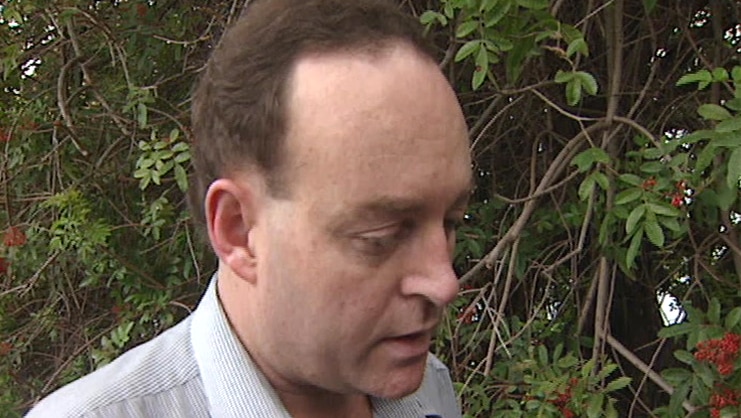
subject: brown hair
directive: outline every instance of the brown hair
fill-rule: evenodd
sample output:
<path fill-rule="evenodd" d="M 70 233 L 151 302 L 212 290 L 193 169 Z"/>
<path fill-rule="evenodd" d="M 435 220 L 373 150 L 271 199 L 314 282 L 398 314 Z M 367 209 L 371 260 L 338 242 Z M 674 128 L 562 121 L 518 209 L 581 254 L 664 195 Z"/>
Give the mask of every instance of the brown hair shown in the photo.
<path fill-rule="evenodd" d="M 416 19 L 403 13 L 389 1 L 379 0 L 258 0 L 249 5 L 239 20 L 226 33 L 210 58 L 194 94 L 192 110 L 193 148 L 192 154 L 195 171 L 191 179 L 191 209 L 197 223 L 204 224 L 203 204 L 207 188 L 214 180 L 239 170 L 256 169 L 265 177 L 269 192 L 274 196 L 286 196 L 288 183 L 281 178 L 282 149 L 288 117 L 285 104 L 290 73 L 296 61 L 304 54 L 342 51 L 367 53 L 382 49 L 393 41 L 407 42 L 425 56 L 435 59 L 435 53 L 423 37 L 421 26 Z"/>

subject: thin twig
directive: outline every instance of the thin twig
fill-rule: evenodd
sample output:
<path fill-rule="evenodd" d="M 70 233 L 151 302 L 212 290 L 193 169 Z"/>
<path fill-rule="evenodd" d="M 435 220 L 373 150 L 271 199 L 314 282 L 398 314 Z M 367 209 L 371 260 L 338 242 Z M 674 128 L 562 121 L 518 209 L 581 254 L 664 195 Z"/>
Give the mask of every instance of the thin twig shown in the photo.
<path fill-rule="evenodd" d="M 607 343 L 634 366 L 647 376 L 657 385 L 663 390 L 671 396 L 674 392 L 674 388 L 668 383 L 657 373 L 647 365 L 630 350 L 624 346 L 609 333 L 602 336 Z M 689 401 L 685 400 L 681 404 L 687 412 L 692 413 L 697 409 Z"/>

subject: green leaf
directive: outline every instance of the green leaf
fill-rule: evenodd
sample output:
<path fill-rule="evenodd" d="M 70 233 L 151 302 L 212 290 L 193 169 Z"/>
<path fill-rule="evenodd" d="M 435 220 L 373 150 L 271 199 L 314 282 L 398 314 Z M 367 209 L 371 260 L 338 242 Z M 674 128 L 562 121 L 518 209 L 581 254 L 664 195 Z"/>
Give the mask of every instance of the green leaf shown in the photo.
<path fill-rule="evenodd" d="M 592 174 L 597 184 L 605 191 L 609 189 L 609 181 L 607 177 L 604 173 L 596 171 Z"/>
<path fill-rule="evenodd" d="M 558 360 L 556 364 L 559 368 L 566 369 L 571 368 L 577 365 L 579 360 L 575 357 L 571 355 L 566 355 Z"/>
<path fill-rule="evenodd" d="M 692 365 L 695 361 L 694 357 L 689 351 L 683 350 L 676 350 L 673 354 L 676 359 L 683 363 L 688 365 Z"/>
<path fill-rule="evenodd" d="M 719 147 L 734 148 L 741 147 L 741 131 L 721 132 L 716 131 L 717 135 L 713 139 L 711 143 L 714 147 Z"/>
<path fill-rule="evenodd" d="M 595 163 L 609 164 L 610 158 L 608 154 L 600 148 L 594 147 L 586 150 L 576 155 L 571 161 L 571 165 L 576 165 L 579 172 L 585 172 L 592 168 Z"/>
<path fill-rule="evenodd" d="M 605 414 L 605 418 L 617 418 L 619 417 L 618 412 L 614 405 L 615 401 L 614 399 L 608 399 L 608 402 Z M 657 1 L 655 0 L 643 0 L 646 1 Z"/>
<path fill-rule="evenodd" d="M 653 160 L 661 158 L 664 154 L 665 152 L 658 148 L 650 147 L 652 148 L 646 148 L 641 151 L 642 154 L 645 159 Z"/>
<path fill-rule="evenodd" d="M 643 194 L 643 189 L 639 188 L 629 188 L 619 193 L 615 198 L 615 205 L 624 205 L 640 198 Z"/>
<path fill-rule="evenodd" d="M 729 99 L 724 105 L 726 107 L 732 110 L 737 112 L 741 111 L 741 98 L 736 97 L 738 98 Z"/>
<path fill-rule="evenodd" d="M 690 390 L 690 381 L 686 381 L 685 383 L 675 388 L 675 391 L 672 395 L 670 399 L 667 416 L 673 417 L 676 416 L 684 416 L 684 414 L 681 414 L 682 403 L 685 401 Z"/>
<path fill-rule="evenodd" d="M 724 82 L 729 80 L 729 76 L 728 72 L 725 68 L 721 67 L 717 67 L 712 70 L 712 81 L 717 82 Z"/>
<path fill-rule="evenodd" d="M 666 167 L 663 163 L 659 161 L 648 161 L 650 162 L 643 163 L 640 167 L 640 171 L 644 173 L 651 174 L 655 174 L 660 172 Z"/>
<path fill-rule="evenodd" d="M 146 105 L 142 103 L 138 103 L 137 106 L 137 121 L 139 125 L 139 128 L 145 128 L 147 124 L 148 120 L 147 121 L 148 114 Z"/>
<path fill-rule="evenodd" d="M 485 79 L 486 75 L 488 71 L 488 51 L 484 48 L 480 48 L 477 52 L 475 61 L 476 67 L 472 79 L 472 86 L 473 90 L 477 90 L 483 83 Z"/>
<path fill-rule="evenodd" d="M 484 42 L 487 47 L 490 51 L 496 52 L 509 51 L 514 48 L 514 44 L 508 39 L 502 37 L 496 36 L 491 36 L 486 40 Z"/>
<path fill-rule="evenodd" d="M 583 71 L 579 71 L 575 73 L 575 78 L 578 78 L 585 91 L 590 95 L 595 95 L 598 90 L 598 86 L 596 80 L 592 74 Z"/>
<path fill-rule="evenodd" d="M 667 380 L 667 382 L 674 386 L 682 383 L 692 377 L 692 372 L 686 369 L 682 368 L 669 368 L 661 371 L 661 375 Z"/>
<path fill-rule="evenodd" d="M 626 230 L 626 234 L 630 235 L 634 232 L 636 227 L 638 223 L 643 217 L 646 211 L 646 205 L 639 205 L 633 209 L 627 219 L 625 228 Z"/>
<path fill-rule="evenodd" d="M 657 220 L 655 215 L 651 212 L 647 212 L 646 217 L 644 221 L 644 226 L 646 235 L 651 243 L 660 248 L 664 245 L 665 241 L 665 237 L 662 229 Z"/>
<path fill-rule="evenodd" d="M 430 10 L 426 10 L 420 17 L 420 22 L 424 25 L 428 25 L 436 21 L 440 23 L 441 25 L 445 26 L 447 23 L 447 18 L 443 14 Z"/>
<path fill-rule="evenodd" d="M 716 137 L 717 133 L 712 130 L 697 130 L 688 135 L 681 138 L 680 143 L 683 144 L 691 144 L 707 139 L 712 139 Z"/>
<path fill-rule="evenodd" d="M 687 74 L 683 76 L 677 81 L 676 85 L 681 86 L 686 84 L 703 82 L 708 83 L 712 80 L 712 74 L 707 70 L 701 70 L 694 73 Z"/>
<path fill-rule="evenodd" d="M 636 175 L 632 174 L 623 174 L 618 177 L 618 180 L 631 185 L 636 186 L 641 186 L 643 182 L 642 178 Z"/>
<path fill-rule="evenodd" d="M 547 347 L 546 349 L 545 345 L 542 344 L 538 346 L 538 361 L 539 361 L 541 365 L 545 366 L 549 364 Z"/>
<path fill-rule="evenodd" d="M 645 9 L 647 15 L 649 15 L 654 9 L 657 3 L 657 0 L 643 0 L 644 9 Z"/>
<path fill-rule="evenodd" d="M 560 31 L 562 35 L 564 40 L 568 43 L 572 42 L 575 38 L 584 38 L 584 34 L 580 30 L 573 26 L 565 23 L 560 23 Z"/>
<path fill-rule="evenodd" d="M 678 218 L 671 217 L 661 216 L 657 219 L 659 219 L 660 224 L 662 224 L 665 228 L 674 232 L 677 233 L 681 232 L 681 227 L 677 219 Z"/>
<path fill-rule="evenodd" d="M 150 175 L 150 170 L 145 168 L 139 168 L 141 169 L 137 169 L 133 174 L 134 178 L 140 178 L 138 179 L 144 178 Z"/>
<path fill-rule="evenodd" d="M 660 215 L 672 217 L 677 217 L 682 215 L 681 211 L 673 207 L 666 204 L 647 203 L 647 209 L 655 214 Z"/>
<path fill-rule="evenodd" d="M 708 320 L 711 324 L 716 325 L 720 325 L 720 316 L 721 308 L 719 300 L 714 297 L 710 301 L 707 314 L 708 316 Z"/>
<path fill-rule="evenodd" d="M 601 416 L 602 406 L 604 402 L 605 397 L 603 393 L 597 393 L 591 395 L 588 402 L 587 410 L 587 414 L 588 418 L 597 418 Z"/>
<path fill-rule="evenodd" d="M 455 15 L 455 10 L 451 2 L 446 2 L 444 5 L 443 12 L 445 16 L 449 19 L 452 19 Z"/>
<path fill-rule="evenodd" d="M 631 269 L 634 265 L 635 259 L 641 246 L 642 241 L 644 233 L 644 229 L 643 226 L 639 226 L 632 238 L 628 249 L 625 258 L 625 262 L 627 269 Z"/>
<path fill-rule="evenodd" d="M 684 322 L 679 324 L 669 326 L 662 328 L 658 333 L 659 338 L 671 338 L 681 336 L 690 333 L 695 327 L 692 323 Z"/>
<path fill-rule="evenodd" d="M 566 84 L 565 94 L 566 96 L 567 102 L 570 106 L 574 106 L 578 104 L 581 99 L 582 85 L 580 79 L 574 78 Z"/>
<path fill-rule="evenodd" d="M 554 78 L 554 81 L 559 84 L 566 83 L 572 80 L 575 76 L 575 72 L 569 71 L 571 72 L 561 71 L 563 70 L 558 70 Z"/>
<path fill-rule="evenodd" d="M 724 120 L 716 125 L 715 130 L 718 132 L 725 133 L 730 132 L 737 131 L 741 129 L 741 116 L 737 116 L 732 118 Z"/>
<path fill-rule="evenodd" d="M 513 5 L 513 1 L 504 1 L 491 10 L 491 13 L 486 16 L 485 25 L 486 28 L 490 28 L 494 26 L 502 20 L 507 14 Z"/>
<path fill-rule="evenodd" d="M 480 12 L 487 12 L 491 10 L 497 5 L 498 1 L 499 0 L 481 0 L 481 5 L 479 9 Z"/>
<path fill-rule="evenodd" d="M 185 162 L 190 160 L 190 152 L 181 152 L 175 156 L 174 160 L 176 163 L 181 164 Z"/>
<path fill-rule="evenodd" d="M 138 143 L 138 148 L 143 151 L 147 151 L 151 150 L 151 146 L 148 142 L 141 140 Z"/>
<path fill-rule="evenodd" d="M 719 121 L 727 119 L 731 117 L 731 114 L 724 108 L 716 104 L 704 104 L 699 107 L 697 111 L 700 116 L 706 119 L 711 120 L 717 120 Z"/>
<path fill-rule="evenodd" d="M 741 66 L 734 66 L 732 69 L 731 74 L 732 78 L 736 83 L 740 83 L 741 81 Z"/>
<path fill-rule="evenodd" d="M 189 147 L 187 143 L 183 142 L 176 142 L 172 147 L 172 151 L 180 153 L 181 152 L 190 150 L 189 149 Z"/>
<path fill-rule="evenodd" d="M 528 9 L 535 10 L 543 10 L 548 8 L 549 4 L 549 0 L 517 0 L 516 3 L 520 6 Z"/>
<path fill-rule="evenodd" d="M 157 171 L 151 171 L 150 173 L 151 177 L 150 177 L 152 182 L 157 185 L 160 185 L 161 183 L 161 177 L 159 172 Z"/>
<path fill-rule="evenodd" d="M 188 189 L 188 180 L 187 175 L 185 169 L 180 165 L 178 164 L 174 166 L 174 175 L 178 186 L 182 192 L 186 192 Z"/>
<path fill-rule="evenodd" d="M 581 378 L 585 378 L 589 377 L 593 370 L 595 366 L 595 360 L 593 359 L 589 359 L 583 366 L 581 370 Z"/>
<path fill-rule="evenodd" d="M 175 128 L 171 130 L 168 139 L 169 137 L 169 142 L 172 143 L 176 142 L 178 139 L 180 134 L 180 130 L 176 128 Z"/>
<path fill-rule="evenodd" d="M 737 188 L 729 188 L 727 182 L 719 182 L 718 187 L 716 191 L 717 204 L 720 209 L 725 210 L 729 210 L 736 200 L 738 196 Z"/>
<path fill-rule="evenodd" d="M 595 183 L 595 178 L 591 175 L 583 180 L 579 187 L 578 191 L 578 195 L 581 201 L 585 201 L 589 199 L 593 195 Z"/>
<path fill-rule="evenodd" d="M 741 321 L 741 307 L 736 307 L 730 311 L 727 315 L 725 319 L 725 327 L 727 330 L 731 330 L 738 325 Z"/>
<path fill-rule="evenodd" d="M 475 31 L 479 26 L 479 21 L 469 20 L 462 23 L 457 27 L 456 32 L 456 38 L 463 38 L 469 35 Z"/>
<path fill-rule="evenodd" d="M 478 52 L 478 50 L 481 46 L 481 40 L 472 40 L 465 43 L 458 51 L 455 56 L 454 61 L 459 62 L 476 52 Z"/>
<path fill-rule="evenodd" d="M 575 53 L 579 52 L 582 56 L 588 56 L 589 54 L 588 47 L 584 39 L 585 38 L 577 38 L 569 43 L 566 53 L 567 57 L 572 57 Z"/>
<path fill-rule="evenodd" d="M 137 163 L 137 167 L 141 169 L 147 169 L 154 165 L 155 164 L 155 160 L 148 158 L 142 157 Z"/>
<path fill-rule="evenodd" d="M 739 181 L 741 178 L 741 146 L 732 151 L 727 163 L 727 172 L 726 183 L 728 187 L 732 190 L 738 189 L 739 185 Z"/>
<path fill-rule="evenodd" d="M 607 384 L 604 391 L 607 393 L 622 389 L 626 387 L 630 384 L 632 379 L 626 376 L 622 376 L 613 380 Z"/>
<path fill-rule="evenodd" d="M 701 172 L 710 166 L 710 165 L 718 152 L 718 148 L 714 146 L 710 143 L 702 149 L 702 150 L 699 154 L 695 163 L 695 169 L 697 172 Z"/>

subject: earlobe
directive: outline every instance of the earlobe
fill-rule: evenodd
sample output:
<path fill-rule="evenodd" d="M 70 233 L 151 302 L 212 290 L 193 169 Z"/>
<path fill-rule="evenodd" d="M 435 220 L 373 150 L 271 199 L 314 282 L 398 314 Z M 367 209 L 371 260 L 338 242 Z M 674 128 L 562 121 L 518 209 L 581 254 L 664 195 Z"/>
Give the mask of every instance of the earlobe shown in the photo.
<path fill-rule="evenodd" d="M 222 178 L 215 181 L 210 185 L 205 198 L 205 210 L 208 234 L 210 242 L 220 262 L 224 264 L 239 277 L 250 282 L 254 282 L 256 277 L 256 258 L 254 238 L 254 230 L 257 224 L 258 208 L 258 190 L 248 182 Z"/>

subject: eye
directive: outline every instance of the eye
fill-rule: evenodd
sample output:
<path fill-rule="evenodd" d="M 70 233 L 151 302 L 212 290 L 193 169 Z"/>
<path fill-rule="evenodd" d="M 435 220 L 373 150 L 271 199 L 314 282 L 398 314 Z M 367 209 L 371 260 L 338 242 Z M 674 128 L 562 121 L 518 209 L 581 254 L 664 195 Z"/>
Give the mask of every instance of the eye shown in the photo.
<path fill-rule="evenodd" d="M 401 224 L 367 232 L 356 235 L 353 239 L 355 246 L 360 252 L 373 256 L 381 256 L 391 253 L 403 241 L 405 237 L 409 235 L 410 227 L 405 224 Z"/>
<path fill-rule="evenodd" d="M 448 218 L 444 220 L 443 226 L 447 237 L 454 240 L 456 236 L 456 232 L 459 227 L 462 223 L 462 219 L 456 217 L 453 218 Z"/>

